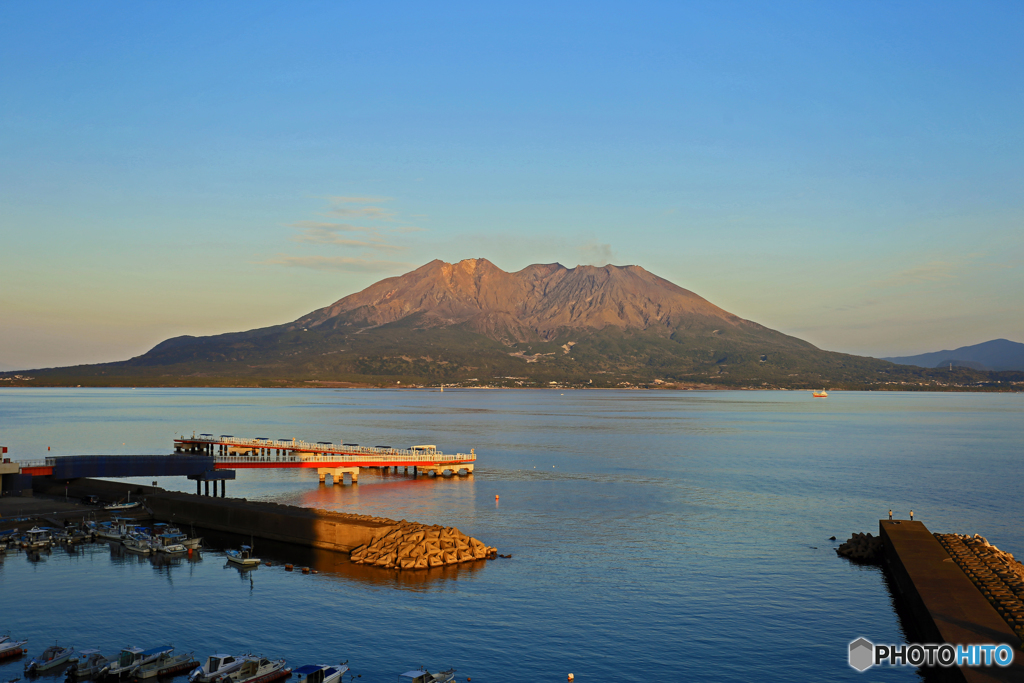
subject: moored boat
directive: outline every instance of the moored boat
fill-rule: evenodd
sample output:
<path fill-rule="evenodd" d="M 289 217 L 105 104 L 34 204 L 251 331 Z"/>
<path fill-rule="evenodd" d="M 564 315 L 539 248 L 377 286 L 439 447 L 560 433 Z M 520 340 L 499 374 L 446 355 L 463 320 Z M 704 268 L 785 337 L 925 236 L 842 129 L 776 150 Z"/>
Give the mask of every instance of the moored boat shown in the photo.
<path fill-rule="evenodd" d="M 50 670 L 67 662 L 74 652 L 74 647 L 69 647 L 65 648 L 56 644 L 49 647 L 40 655 L 27 662 L 24 669 L 26 674 L 33 674 L 45 671 Z"/>
<path fill-rule="evenodd" d="M 110 522 L 103 522 L 96 526 L 94 533 L 95 537 L 105 540 L 112 541 L 122 541 L 133 529 L 132 523 L 134 520 L 116 517 Z"/>
<path fill-rule="evenodd" d="M 338 665 L 305 665 L 294 669 L 292 673 L 296 678 L 296 683 L 338 683 L 344 673 L 348 672 L 349 668 L 346 661 Z"/>
<path fill-rule="evenodd" d="M 828 397 L 828 395 L 824 388 L 820 391 L 816 391 L 818 390 L 813 391 L 812 395 L 816 398 L 824 398 Z"/>
<path fill-rule="evenodd" d="M 166 554 L 173 555 L 188 554 L 189 548 L 181 542 L 184 534 L 174 534 L 165 532 L 156 536 L 154 540 L 155 551 Z"/>
<path fill-rule="evenodd" d="M 286 668 L 286 659 L 272 660 L 262 657 L 254 657 L 243 663 L 239 669 L 231 673 L 224 679 L 224 683 L 269 683 L 290 675 L 292 669 Z"/>
<path fill-rule="evenodd" d="M 173 655 L 169 652 L 165 652 L 157 660 L 139 667 L 135 675 L 137 680 L 171 675 L 196 668 L 197 663 L 192 653 Z"/>
<path fill-rule="evenodd" d="M 145 555 L 149 554 L 153 551 L 153 547 L 149 538 L 140 534 L 130 533 L 122 542 L 126 549 L 133 552 Z"/>
<path fill-rule="evenodd" d="M 189 678 L 190 683 L 213 683 L 237 670 L 247 661 L 253 657 L 245 655 L 234 656 L 225 654 L 215 654 L 208 657 L 205 663 L 201 666 L 197 667 L 190 673 Z"/>
<path fill-rule="evenodd" d="M 252 556 L 252 549 L 249 545 L 244 545 L 238 550 L 229 550 L 225 552 L 228 562 L 244 567 L 251 567 L 258 566 L 261 562 L 260 558 Z"/>
<path fill-rule="evenodd" d="M 25 645 L 28 640 L 16 641 L 9 636 L 5 636 L 0 643 L 0 659 L 5 659 L 22 655 L 26 653 Z"/>
<path fill-rule="evenodd" d="M 25 548 L 36 549 L 49 547 L 52 544 L 51 531 L 48 527 L 41 528 L 36 526 L 26 532 L 21 544 Z"/>
<path fill-rule="evenodd" d="M 68 678 L 74 680 L 78 680 L 90 678 L 98 678 L 104 676 L 110 668 L 110 661 L 96 649 L 87 649 L 78 651 L 78 656 L 70 660 L 72 663 L 65 673 Z"/>
<path fill-rule="evenodd" d="M 139 507 L 140 503 L 137 502 L 133 503 L 130 500 L 130 490 L 128 493 L 126 502 L 120 502 L 104 506 L 102 509 L 106 511 L 122 511 L 131 510 Z"/>
<path fill-rule="evenodd" d="M 130 646 L 123 649 L 116 661 L 112 662 L 108 675 L 116 677 L 133 675 L 138 668 L 159 658 L 162 654 L 172 652 L 173 646 L 159 646 L 145 651 L 140 648 Z"/>
<path fill-rule="evenodd" d="M 432 674 L 425 669 L 409 671 L 399 676 L 399 683 L 447 683 L 454 680 L 455 668 Z"/>

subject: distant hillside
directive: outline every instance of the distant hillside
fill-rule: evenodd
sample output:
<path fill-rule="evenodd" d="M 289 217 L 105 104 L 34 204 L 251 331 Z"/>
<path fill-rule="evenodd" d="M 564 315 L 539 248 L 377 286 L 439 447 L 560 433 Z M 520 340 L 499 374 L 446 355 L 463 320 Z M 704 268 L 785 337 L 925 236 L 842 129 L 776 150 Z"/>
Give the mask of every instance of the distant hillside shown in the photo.
<path fill-rule="evenodd" d="M 1002 339 L 998 339 L 974 345 L 962 347 L 954 350 L 947 350 L 904 357 L 892 357 L 883 359 L 894 363 L 931 368 L 937 368 L 953 366 L 966 367 L 978 370 L 1003 371 L 1024 371 L 1024 344 Z"/>
<path fill-rule="evenodd" d="M 566 266 L 540 263 L 509 274 L 484 259 L 468 259 L 455 264 L 434 261 L 401 276 L 388 278 L 291 322 L 266 328 L 203 337 L 181 336 L 164 341 L 145 354 L 123 362 L 31 371 L 35 384 L 128 385 L 219 385 L 306 386 L 327 383 L 386 385 L 447 384 L 614 386 L 652 384 L 773 387 L 867 386 L 871 385 L 918 386 L 928 371 L 896 366 L 882 360 L 824 351 L 807 342 L 731 314 L 694 293 L 636 266 Z M 977 382 L 980 378 L 966 370 L 956 381 Z"/>

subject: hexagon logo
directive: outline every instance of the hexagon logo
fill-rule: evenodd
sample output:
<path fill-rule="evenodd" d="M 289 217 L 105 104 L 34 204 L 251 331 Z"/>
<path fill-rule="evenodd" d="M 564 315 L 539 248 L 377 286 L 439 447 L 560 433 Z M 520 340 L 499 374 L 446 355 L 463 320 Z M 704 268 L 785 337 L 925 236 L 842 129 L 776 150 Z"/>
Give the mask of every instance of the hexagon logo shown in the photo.
<path fill-rule="evenodd" d="M 873 644 L 869 641 L 863 638 L 859 638 L 849 644 L 849 665 L 861 673 L 873 665 Z"/>

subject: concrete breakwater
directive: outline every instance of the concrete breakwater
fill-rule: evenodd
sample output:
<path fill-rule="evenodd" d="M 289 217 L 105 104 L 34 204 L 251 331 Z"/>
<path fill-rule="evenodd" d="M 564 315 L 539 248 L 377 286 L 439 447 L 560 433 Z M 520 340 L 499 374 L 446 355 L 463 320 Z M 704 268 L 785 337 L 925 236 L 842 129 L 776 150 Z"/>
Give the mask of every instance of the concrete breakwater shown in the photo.
<path fill-rule="evenodd" d="M 166 491 L 162 488 L 82 478 L 70 481 L 55 481 L 37 476 L 34 485 L 38 492 L 53 496 L 77 498 L 98 494 L 112 500 L 126 498 L 130 492 L 132 500 L 139 500 L 154 519 L 186 527 L 192 525 L 199 528 L 332 551 L 350 553 L 353 563 L 385 568 L 420 569 L 446 566 L 474 560 L 493 559 L 497 554 L 496 549 L 464 534 L 455 527 L 432 526 L 380 517 L 337 512 L 232 498 L 218 498 Z"/>
<path fill-rule="evenodd" d="M 142 502 L 156 519 L 178 525 L 190 525 L 225 532 L 335 551 L 346 552 L 370 542 L 381 529 L 389 530 L 397 524 L 394 520 L 380 517 L 332 512 L 323 510 L 228 498 L 216 498 L 164 491 L 142 495 Z"/>
<path fill-rule="evenodd" d="M 1024 642 L 1024 565 L 1011 554 L 1000 550 L 979 535 L 935 534 L 937 540 L 1018 636 Z"/>
<path fill-rule="evenodd" d="M 476 560 L 493 559 L 498 555 L 496 549 L 464 534 L 454 527 L 427 526 L 402 520 L 393 529 L 379 531 L 371 542 L 354 549 L 351 554 L 352 561 L 358 564 L 370 564 L 382 567 L 404 569 L 423 569 Z"/>

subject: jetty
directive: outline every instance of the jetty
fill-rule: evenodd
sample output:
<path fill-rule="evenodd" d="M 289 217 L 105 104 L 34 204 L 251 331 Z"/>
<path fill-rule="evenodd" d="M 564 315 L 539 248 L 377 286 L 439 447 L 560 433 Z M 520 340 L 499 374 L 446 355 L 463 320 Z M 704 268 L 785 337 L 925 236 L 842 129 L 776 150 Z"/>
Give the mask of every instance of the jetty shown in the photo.
<path fill-rule="evenodd" d="M 474 448 L 468 453 L 445 454 L 434 445 L 416 445 L 405 448 L 394 448 L 387 445 L 363 446 L 354 443 L 310 442 L 294 438 L 285 439 L 253 438 L 194 433 L 189 437 L 174 438 L 174 455 L 88 455 L 54 456 L 34 461 L 14 461 L 4 457 L 0 463 L 0 490 L 9 495 L 31 495 L 33 477 L 52 477 L 57 479 L 184 476 L 196 482 L 196 493 L 209 496 L 212 482 L 214 495 L 226 496 L 226 481 L 236 479 L 236 469 L 316 468 L 321 485 L 330 476 L 332 485 L 344 485 L 346 475 L 352 485 L 358 483 L 360 469 L 410 473 L 414 476 L 424 475 L 441 476 L 468 476 L 473 474 L 477 457 Z"/>
<path fill-rule="evenodd" d="M 329 474 L 333 484 L 343 484 L 345 474 L 349 476 L 352 483 L 357 483 L 360 468 L 404 470 L 413 474 L 431 474 L 438 476 L 448 473 L 462 475 L 472 474 L 476 459 L 475 448 L 468 453 L 445 454 L 432 445 L 419 445 L 406 448 L 393 448 L 387 445 L 367 446 L 352 443 L 336 444 L 329 442 L 312 443 L 296 439 L 272 439 L 264 437 L 247 438 L 207 433 L 174 439 L 174 450 L 179 453 L 198 453 L 213 456 L 216 469 L 273 468 L 316 468 L 321 484 Z"/>
<path fill-rule="evenodd" d="M 84 478 L 68 481 L 37 477 L 33 482 L 34 488 L 43 495 L 76 500 L 96 495 L 109 499 L 123 498 L 129 494 L 143 503 L 144 510 L 134 518 L 146 517 L 180 526 L 190 525 L 197 528 L 299 546 L 348 554 L 355 564 L 373 565 L 385 569 L 427 569 L 496 558 L 497 550 L 461 532 L 457 528 L 423 524 L 375 516 L 344 513 L 235 498 L 222 498 L 167 491 L 159 487 Z M 88 506 L 71 505 L 64 518 L 72 518 L 96 511 Z M 56 504 L 48 500 L 47 509 Z M 41 498 L 36 505 L 43 506 Z"/>
<path fill-rule="evenodd" d="M 879 520 L 879 529 L 883 547 L 883 557 L 895 584 L 910 610 L 921 642 L 961 645 L 1010 645 L 1015 653 L 1014 662 L 1009 666 L 931 668 L 930 672 L 949 680 L 973 683 L 993 683 L 1007 681 L 1024 681 L 1024 654 L 1019 633 L 1024 633 L 1024 580 L 1007 566 L 988 568 L 984 560 L 985 553 L 975 553 L 958 536 L 932 534 L 921 521 L 897 520 Z"/>

